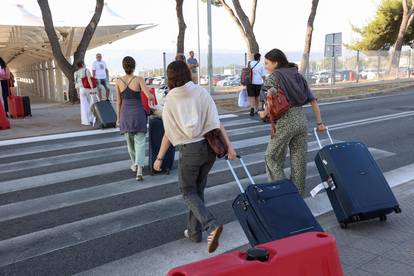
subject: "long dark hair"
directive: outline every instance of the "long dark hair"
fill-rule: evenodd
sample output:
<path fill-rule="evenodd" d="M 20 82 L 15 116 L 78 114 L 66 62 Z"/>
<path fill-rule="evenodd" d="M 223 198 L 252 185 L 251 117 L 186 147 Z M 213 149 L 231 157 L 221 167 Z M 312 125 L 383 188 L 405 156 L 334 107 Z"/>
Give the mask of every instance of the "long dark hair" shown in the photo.
<path fill-rule="evenodd" d="M 0 67 L 2 68 L 6 68 L 6 66 L 7 66 L 5 61 L 0 57 Z"/>
<path fill-rule="evenodd" d="M 180 61 L 174 61 L 169 64 L 167 68 L 168 87 L 170 90 L 176 87 L 184 86 L 187 82 L 192 81 L 191 73 L 189 68 L 187 64 L 185 62 L 178 60 Z"/>
<path fill-rule="evenodd" d="M 288 61 L 288 60 L 285 54 L 280 50 L 276 48 L 268 52 L 265 56 L 266 59 L 271 61 L 273 62 L 277 62 L 278 64 L 276 69 L 283 68 L 289 68 L 294 67 L 298 68 L 297 64 Z"/>

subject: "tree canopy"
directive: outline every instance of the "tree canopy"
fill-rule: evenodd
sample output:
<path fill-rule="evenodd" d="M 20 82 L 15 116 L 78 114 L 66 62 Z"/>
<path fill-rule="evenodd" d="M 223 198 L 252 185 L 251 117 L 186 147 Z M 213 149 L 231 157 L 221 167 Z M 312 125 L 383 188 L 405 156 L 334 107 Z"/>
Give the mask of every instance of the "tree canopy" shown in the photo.
<path fill-rule="evenodd" d="M 365 26 L 361 28 L 353 27 L 354 31 L 361 35 L 361 39 L 348 46 L 355 50 L 379 50 L 383 49 L 386 50 L 390 48 L 390 45 L 394 44 L 398 36 L 400 26 L 402 21 L 403 13 L 403 8 L 401 0 L 383 0 L 377 10 L 375 18 Z M 414 38 L 414 30 L 412 24 L 408 28 L 403 43 L 405 45 L 410 45 Z"/>

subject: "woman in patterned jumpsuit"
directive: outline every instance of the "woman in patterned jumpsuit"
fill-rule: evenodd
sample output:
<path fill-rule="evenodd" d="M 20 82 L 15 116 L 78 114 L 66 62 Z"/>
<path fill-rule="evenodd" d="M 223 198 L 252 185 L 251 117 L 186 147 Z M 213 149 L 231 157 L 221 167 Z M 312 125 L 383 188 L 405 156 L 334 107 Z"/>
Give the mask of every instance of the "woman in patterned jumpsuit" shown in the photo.
<path fill-rule="evenodd" d="M 273 49 L 265 55 L 265 66 L 270 74 L 265 84 L 269 93 L 276 93 L 278 86 L 285 92 L 289 100 L 290 106 L 289 111 L 277 120 L 275 136 L 269 142 L 265 155 L 266 170 L 269 181 L 275 181 L 287 178 L 286 177 L 283 169 L 288 147 L 290 151 L 291 171 L 291 180 L 297 187 L 303 197 L 305 190 L 308 125 L 303 105 L 310 103 L 316 118 L 318 131 L 325 131 L 326 127 L 322 121 L 320 111 L 317 100 L 310 90 L 306 81 L 298 71 L 296 64 L 288 62 L 284 53 L 278 49 Z M 268 109 L 258 114 L 264 119 L 268 114 Z"/>

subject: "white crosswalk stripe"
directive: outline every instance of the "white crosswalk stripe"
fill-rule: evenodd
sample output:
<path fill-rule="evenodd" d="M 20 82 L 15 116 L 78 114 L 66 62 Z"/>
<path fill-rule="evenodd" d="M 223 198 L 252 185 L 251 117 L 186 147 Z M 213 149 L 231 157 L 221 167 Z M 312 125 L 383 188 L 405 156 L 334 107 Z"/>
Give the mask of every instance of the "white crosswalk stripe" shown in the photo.
<path fill-rule="evenodd" d="M 161 174 L 153 176 L 145 175 L 145 182 L 137 183 L 129 169 L 130 162 L 123 137 L 116 131 L 93 131 L 81 133 L 55 135 L 0 142 L 0 274 L 29 274 L 36 270 L 37 275 L 52 275 L 59 267 L 65 274 L 94 275 L 162 275 L 173 266 L 207 257 L 204 244 L 194 244 L 182 239 L 182 224 L 188 209 L 180 195 L 177 183 L 177 171 L 173 170 L 170 175 Z M 210 172 L 208 186 L 205 192 L 207 206 L 213 210 L 217 209 L 225 221 L 225 231 L 217 254 L 245 245 L 247 241 L 238 223 L 232 215 L 231 202 L 239 192 L 224 160 L 218 160 Z M 269 126 L 243 115 L 228 114 L 222 118 L 236 150 L 242 153 L 244 161 L 252 172 L 256 182 L 266 182 L 264 154 L 269 138 Z M 319 182 L 319 175 L 312 159 L 318 149 L 318 144 L 310 139 L 308 146 L 307 180 L 308 190 Z M 317 200 L 306 199 L 314 214 L 321 214 L 330 209 L 326 197 L 322 193 Z M 369 148 L 376 161 L 395 155 L 380 149 Z M 396 185 L 407 179 L 397 177 L 395 172 L 386 172 L 391 182 Z M 244 185 L 249 185 L 239 165 L 235 164 Z M 90 262 L 79 260 L 87 257 L 88 250 L 94 253 Z M 113 253 L 104 257 L 104 250 Z M 29 265 L 35 267 L 33 271 L 28 272 Z M 79 266 L 70 265 L 78 260 Z M 411 166 L 400 170 L 413 170 Z M 160 224 L 167 229 L 158 229 Z M 286 174 L 290 173 L 287 165 Z M 133 236 L 139 232 L 141 236 Z"/>

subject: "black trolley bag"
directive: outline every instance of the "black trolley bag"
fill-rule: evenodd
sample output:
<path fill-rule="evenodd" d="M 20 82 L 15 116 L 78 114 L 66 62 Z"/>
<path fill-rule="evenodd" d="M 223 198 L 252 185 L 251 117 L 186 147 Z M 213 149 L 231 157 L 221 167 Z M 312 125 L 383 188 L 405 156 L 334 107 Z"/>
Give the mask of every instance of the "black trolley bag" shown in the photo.
<path fill-rule="evenodd" d="M 32 117 L 31 107 L 30 100 L 29 96 L 22 96 L 23 104 L 24 115 L 25 117 L 28 116 Z"/>
<path fill-rule="evenodd" d="M 110 101 L 99 101 L 95 103 L 94 103 L 92 107 L 92 112 L 93 114 L 96 118 L 96 123 L 98 127 L 103 129 L 106 128 L 115 128 L 116 126 L 117 117 L 113 107 Z"/>
<path fill-rule="evenodd" d="M 162 140 L 164 135 L 164 130 L 163 123 L 162 119 L 154 116 L 149 116 L 148 138 L 149 150 L 148 159 L 149 163 L 149 167 L 151 175 L 159 173 L 153 169 L 153 165 L 156 160 L 158 154 L 160 149 Z M 164 157 L 161 168 L 161 172 L 166 172 L 164 173 L 169 174 L 172 169 L 174 163 L 175 157 L 175 148 L 171 145 L 168 150 Z"/>
<path fill-rule="evenodd" d="M 236 173 L 229 160 L 227 160 L 228 165 L 242 194 L 237 196 L 232 205 L 233 209 L 238 220 L 251 245 L 254 246 L 287 237 L 306 232 L 322 232 L 324 231 L 315 218 L 303 199 L 300 195 L 295 185 L 289 180 L 283 180 L 270 183 L 256 184 L 255 183 L 244 162 L 240 157 L 238 157 L 251 183 L 244 192 L 244 190 Z"/>
<path fill-rule="evenodd" d="M 331 144 L 322 147 L 316 127 L 314 133 L 318 142 L 320 149 L 315 158 L 315 162 L 325 189 L 341 228 L 345 229 L 349 223 L 376 218 L 378 218 L 382 221 L 388 219 L 386 215 L 393 212 L 400 213 L 401 210 L 395 197 L 380 168 L 369 151 L 366 145 L 360 142 L 343 142 L 334 144 L 328 129 L 327 132 Z"/>

